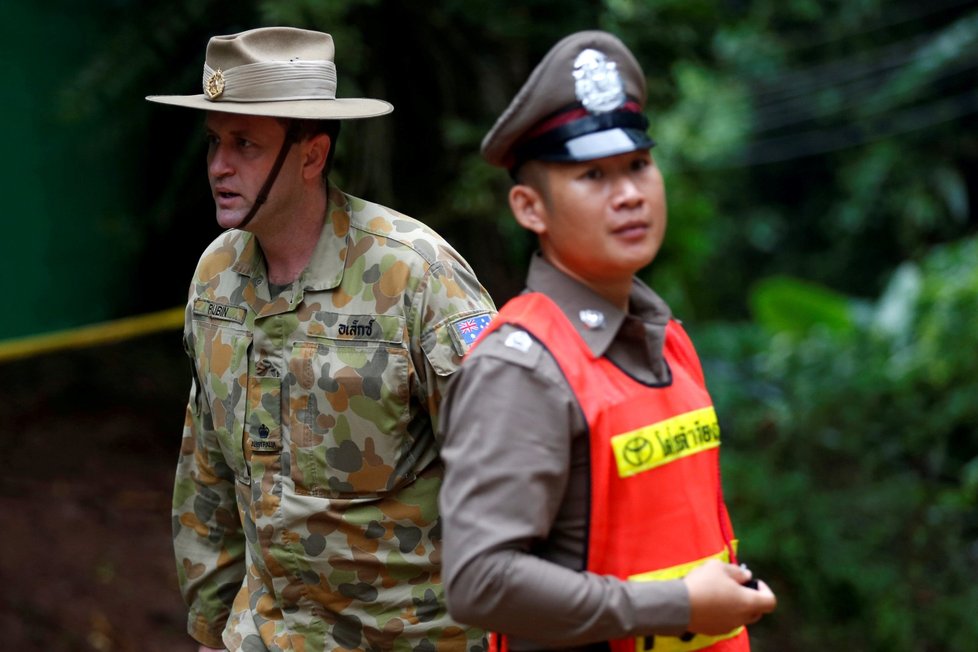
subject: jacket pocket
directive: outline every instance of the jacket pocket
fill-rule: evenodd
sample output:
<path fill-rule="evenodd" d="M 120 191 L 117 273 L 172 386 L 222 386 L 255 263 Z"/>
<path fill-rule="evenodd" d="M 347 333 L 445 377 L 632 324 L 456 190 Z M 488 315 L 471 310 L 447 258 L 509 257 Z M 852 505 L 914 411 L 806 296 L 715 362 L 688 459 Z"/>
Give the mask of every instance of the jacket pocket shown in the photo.
<path fill-rule="evenodd" d="M 333 340 L 325 339 L 295 343 L 291 356 L 288 383 L 291 430 L 291 472 L 297 494 L 331 497 L 349 497 L 380 494 L 393 488 L 404 474 L 414 470 L 406 458 L 411 448 L 407 428 L 409 416 L 411 363 L 407 350 L 398 343 L 357 340 Z"/>
<path fill-rule="evenodd" d="M 253 339 L 250 333 L 204 318 L 195 318 L 192 327 L 192 348 L 203 423 L 212 428 L 219 442 L 224 458 L 239 480 L 249 476 L 243 445 L 244 427 L 246 422 L 248 378 L 248 352 Z"/>

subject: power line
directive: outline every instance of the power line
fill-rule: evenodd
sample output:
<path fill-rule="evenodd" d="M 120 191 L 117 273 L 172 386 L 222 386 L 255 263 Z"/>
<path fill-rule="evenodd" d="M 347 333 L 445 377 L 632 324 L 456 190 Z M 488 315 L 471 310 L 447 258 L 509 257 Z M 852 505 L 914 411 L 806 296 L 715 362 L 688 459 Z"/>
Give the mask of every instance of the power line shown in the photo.
<path fill-rule="evenodd" d="M 942 98 L 928 104 L 912 107 L 886 114 L 875 120 L 854 122 L 830 128 L 809 130 L 779 137 L 766 139 L 749 144 L 745 152 L 724 163 L 718 163 L 706 167 L 748 167 L 791 160 L 851 148 L 959 119 L 978 112 L 978 90 L 970 90 L 953 96 Z"/>
<path fill-rule="evenodd" d="M 784 49 L 788 52 L 794 52 L 821 47 L 831 43 L 862 36 L 907 23 L 915 22 L 955 8 L 973 6 L 976 0 L 946 0 L 942 2 L 937 0 L 932 0 L 925 3 L 916 3 L 911 6 L 903 5 L 896 7 L 887 7 L 882 19 L 866 24 L 863 29 L 846 32 L 840 31 L 828 34 L 816 34 L 812 35 L 810 31 L 792 34 L 786 38 L 788 42 Z"/>
<path fill-rule="evenodd" d="M 978 111 L 978 92 L 970 80 L 978 63 L 978 12 L 973 12 L 934 32 L 915 36 L 867 53 L 826 62 L 781 76 L 782 86 L 757 93 L 754 97 L 759 100 L 751 113 L 755 126 L 751 134 L 757 139 L 747 145 L 740 155 L 707 167 L 744 167 L 784 161 L 845 149 L 922 129 L 966 116 Z M 837 125 L 797 130 L 801 124 L 823 122 L 836 116 Z M 961 88 L 956 78 L 967 74 L 961 93 L 948 96 L 940 89 Z M 786 127 L 797 127 L 788 133 L 766 138 L 755 137 Z M 912 102 L 913 106 L 894 109 Z"/>
<path fill-rule="evenodd" d="M 768 110 L 782 103 L 795 102 L 827 89 L 833 89 L 854 82 L 880 80 L 891 71 L 916 64 L 930 57 L 945 61 L 956 52 L 963 52 L 974 57 L 976 48 L 968 49 L 978 38 L 978 12 L 974 12 L 939 31 L 919 35 L 869 52 L 863 51 L 853 56 L 821 63 L 802 69 L 791 70 L 772 81 L 757 82 L 753 95 L 761 109 Z"/>
<path fill-rule="evenodd" d="M 825 91 L 813 92 L 810 96 L 774 107 L 757 107 L 753 113 L 754 123 L 753 134 L 760 134 L 781 128 L 796 125 L 850 112 L 858 116 L 865 116 L 889 110 L 894 106 L 912 100 L 920 102 L 932 99 L 936 91 L 932 90 L 924 96 L 920 93 L 925 84 L 917 86 L 886 83 L 898 75 L 897 71 L 886 78 L 872 78 L 859 80 L 832 88 L 832 94 Z M 978 66 L 978 50 L 963 59 L 943 67 L 939 73 L 928 78 L 926 84 L 931 86 L 954 78 L 965 73 L 969 73 Z"/>
<path fill-rule="evenodd" d="M 811 65 L 806 68 L 789 70 L 773 80 L 755 80 L 755 89 L 752 95 L 764 103 L 773 104 L 780 102 L 791 101 L 827 87 L 832 87 L 868 76 L 876 75 L 905 64 L 912 59 L 917 49 L 933 37 L 929 34 L 921 34 L 905 40 L 882 47 L 872 51 L 862 51 L 851 56 Z"/>

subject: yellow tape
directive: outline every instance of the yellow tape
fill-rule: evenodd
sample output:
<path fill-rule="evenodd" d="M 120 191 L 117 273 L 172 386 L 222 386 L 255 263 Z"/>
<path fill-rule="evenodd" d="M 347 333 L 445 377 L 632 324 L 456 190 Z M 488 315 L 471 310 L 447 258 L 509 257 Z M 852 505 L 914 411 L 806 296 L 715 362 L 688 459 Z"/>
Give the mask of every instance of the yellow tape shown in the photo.
<path fill-rule="evenodd" d="M 180 306 L 162 311 L 53 333 L 27 337 L 0 342 L 0 362 L 4 362 L 65 349 L 79 348 L 115 342 L 155 332 L 182 327 L 185 308 Z"/>

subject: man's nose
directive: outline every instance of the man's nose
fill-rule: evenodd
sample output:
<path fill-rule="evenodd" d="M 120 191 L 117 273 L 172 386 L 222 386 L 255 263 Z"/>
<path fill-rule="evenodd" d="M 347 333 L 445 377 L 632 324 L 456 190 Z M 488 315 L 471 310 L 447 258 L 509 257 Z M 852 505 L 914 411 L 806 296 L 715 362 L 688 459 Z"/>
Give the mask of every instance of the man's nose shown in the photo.
<path fill-rule="evenodd" d="M 644 196 L 638 184 L 635 179 L 628 175 L 621 175 L 615 185 L 615 203 L 621 207 L 633 207 L 641 204 L 644 200 Z"/>
<path fill-rule="evenodd" d="M 209 175 L 215 178 L 221 178 L 229 176 L 233 171 L 225 149 L 218 145 L 214 145 L 208 155 L 208 171 Z"/>

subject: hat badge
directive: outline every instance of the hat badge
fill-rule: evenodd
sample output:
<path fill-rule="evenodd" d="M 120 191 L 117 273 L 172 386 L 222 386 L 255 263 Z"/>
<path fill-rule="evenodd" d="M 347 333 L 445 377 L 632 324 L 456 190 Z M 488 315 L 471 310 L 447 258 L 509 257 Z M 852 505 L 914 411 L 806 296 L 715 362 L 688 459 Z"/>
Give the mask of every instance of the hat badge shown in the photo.
<path fill-rule="evenodd" d="M 575 94 L 585 109 L 592 113 L 604 113 L 619 108 L 626 100 L 623 84 L 615 62 L 608 59 L 606 55 L 600 51 L 589 48 L 581 51 L 574 62 L 573 76 L 575 80 Z"/>
<path fill-rule="evenodd" d="M 225 87 L 225 79 L 222 70 L 219 68 L 210 75 L 204 85 L 204 93 L 209 100 L 214 100 L 220 96 L 224 91 Z"/>

